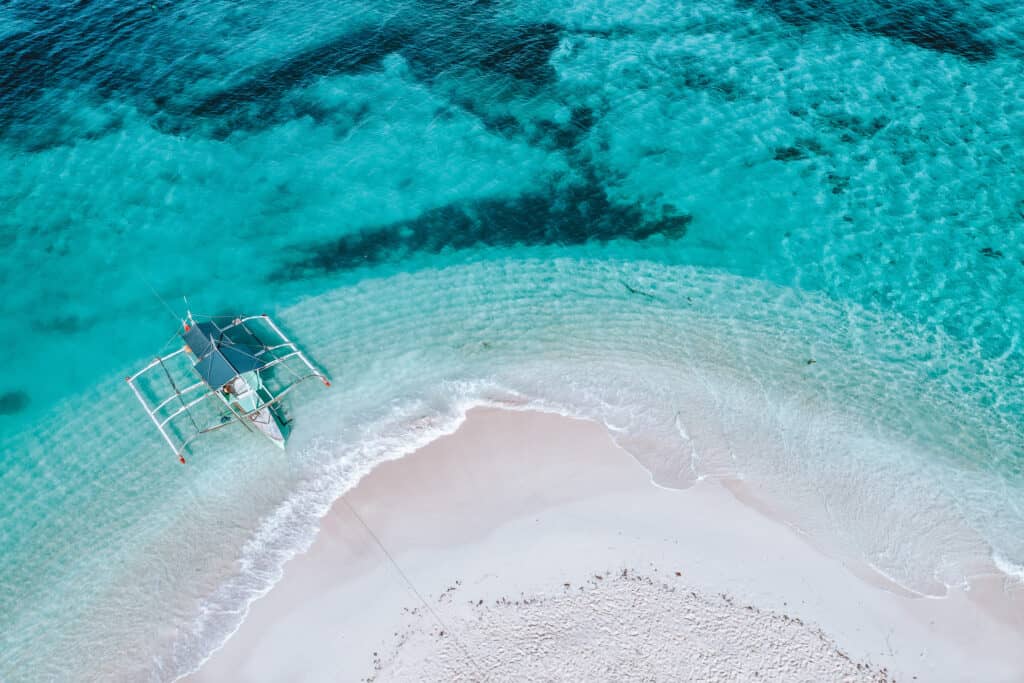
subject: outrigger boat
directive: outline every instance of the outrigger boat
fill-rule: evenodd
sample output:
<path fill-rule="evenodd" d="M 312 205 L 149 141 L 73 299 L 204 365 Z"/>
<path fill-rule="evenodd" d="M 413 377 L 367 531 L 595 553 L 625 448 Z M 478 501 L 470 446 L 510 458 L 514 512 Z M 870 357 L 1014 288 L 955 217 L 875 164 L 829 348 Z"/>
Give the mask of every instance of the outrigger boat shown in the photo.
<path fill-rule="evenodd" d="M 237 422 L 262 434 L 280 448 L 284 449 L 288 422 L 282 411 L 282 399 L 303 381 L 316 378 L 329 388 L 330 382 L 267 315 L 227 318 L 217 318 L 196 322 L 190 310 L 179 334 L 184 345 L 168 355 L 158 357 L 126 380 L 161 435 L 182 463 L 186 462 L 184 455 L 190 444 L 198 437 Z"/>

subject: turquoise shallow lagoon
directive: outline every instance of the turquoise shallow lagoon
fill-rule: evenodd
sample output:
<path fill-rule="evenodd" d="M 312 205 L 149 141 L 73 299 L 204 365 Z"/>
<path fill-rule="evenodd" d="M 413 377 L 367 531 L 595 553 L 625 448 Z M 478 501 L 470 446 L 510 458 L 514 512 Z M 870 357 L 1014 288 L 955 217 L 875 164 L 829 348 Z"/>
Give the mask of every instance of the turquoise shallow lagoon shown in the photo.
<path fill-rule="evenodd" d="M 717 2 L 248 2 L 40 3 L 16 0 L 0 9 L 0 328 L 9 360 L 0 381 L 0 678 L 15 681 L 106 677 L 165 680 L 192 669 L 238 625 L 248 601 L 272 585 L 283 561 L 311 539 L 319 513 L 368 468 L 453 428 L 467 406 L 481 402 L 528 405 L 601 419 L 663 485 L 684 486 L 703 476 L 749 477 L 835 553 L 865 561 L 911 590 L 933 595 L 966 582 L 985 560 L 1024 576 L 1024 37 L 1024 9 L 1013 3 L 857 3 L 799 0 Z M 182 468 L 159 440 L 122 381 L 172 337 L 185 294 L 200 313 L 271 312 L 333 376 L 331 392 L 306 391 L 291 407 L 297 426 L 286 454 L 237 433 L 212 438 Z"/>

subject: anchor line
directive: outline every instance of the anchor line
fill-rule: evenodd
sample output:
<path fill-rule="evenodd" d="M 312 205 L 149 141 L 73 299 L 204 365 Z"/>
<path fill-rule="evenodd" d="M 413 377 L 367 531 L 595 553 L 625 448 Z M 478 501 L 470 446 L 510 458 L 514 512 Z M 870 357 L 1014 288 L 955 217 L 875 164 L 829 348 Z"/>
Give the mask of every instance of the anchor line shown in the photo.
<path fill-rule="evenodd" d="M 174 311 L 143 274 L 138 268 L 134 268 L 135 272 L 143 281 L 157 300 L 161 303 L 174 319 L 177 322 L 181 321 L 178 314 Z"/>
<path fill-rule="evenodd" d="M 427 609 L 444 632 L 450 634 L 471 665 L 475 668 L 483 681 L 488 678 L 483 669 L 470 653 L 468 649 L 455 632 L 448 627 L 416 587 L 380 539 L 363 518 L 344 496 L 340 499 L 365 529 L 399 574 L 413 594 L 417 597 L 423 606 Z"/>

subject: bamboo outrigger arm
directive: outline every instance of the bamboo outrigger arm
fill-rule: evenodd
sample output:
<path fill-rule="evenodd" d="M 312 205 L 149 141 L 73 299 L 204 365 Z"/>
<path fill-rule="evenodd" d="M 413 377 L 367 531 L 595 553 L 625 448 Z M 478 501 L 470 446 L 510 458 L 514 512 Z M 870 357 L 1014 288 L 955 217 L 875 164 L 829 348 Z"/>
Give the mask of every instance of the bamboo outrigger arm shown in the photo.
<path fill-rule="evenodd" d="M 149 418 L 173 452 L 184 463 L 183 453 L 195 439 L 237 421 L 250 430 L 258 429 L 283 448 L 284 440 L 276 411 L 282 399 L 301 383 L 317 377 L 328 388 L 331 382 L 266 314 L 235 318 L 224 328 L 212 321 L 196 323 L 190 311 L 180 334 L 185 344 L 174 352 L 156 358 L 126 380 Z M 159 366 L 163 369 L 170 389 L 169 395 L 149 401 L 140 386 L 139 380 Z M 197 380 L 179 389 L 166 363 L 185 353 Z M 214 400 L 221 418 L 205 427 L 196 423 L 191 410 L 207 400 Z M 274 394 L 264 383 L 262 373 L 276 367 L 286 368 L 294 377 Z M 265 344 L 248 324 L 255 321 L 264 324 L 276 338 L 273 344 Z M 176 439 L 175 419 L 187 415 L 194 429 L 190 435 Z M 302 363 L 304 372 L 288 364 L 293 360 Z M 170 406 L 176 400 L 182 404 L 177 407 Z"/>

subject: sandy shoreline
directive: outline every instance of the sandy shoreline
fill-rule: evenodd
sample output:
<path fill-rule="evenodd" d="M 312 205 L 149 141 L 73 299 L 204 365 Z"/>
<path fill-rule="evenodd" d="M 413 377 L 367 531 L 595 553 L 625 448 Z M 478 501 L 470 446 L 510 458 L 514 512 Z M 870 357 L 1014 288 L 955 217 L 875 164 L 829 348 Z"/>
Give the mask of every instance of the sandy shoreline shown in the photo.
<path fill-rule="evenodd" d="M 702 483 L 682 492 L 655 487 L 644 469 L 614 443 L 606 429 L 594 423 L 540 413 L 474 409 L 459 430 L 402 459 L 380 465 L 331 508 L 311 549 L 287 563 L 282 581 L 254 604 L 238 632 L 188 680 L 621 680 L 753 679 L 784 680 L 1024 680 L 1024 591 L 994 575 L 970 593 L 955 589 L 944 599 L 913 598 L 822 554 L 787 526 L 746 505 L 717 483 Z"/>

